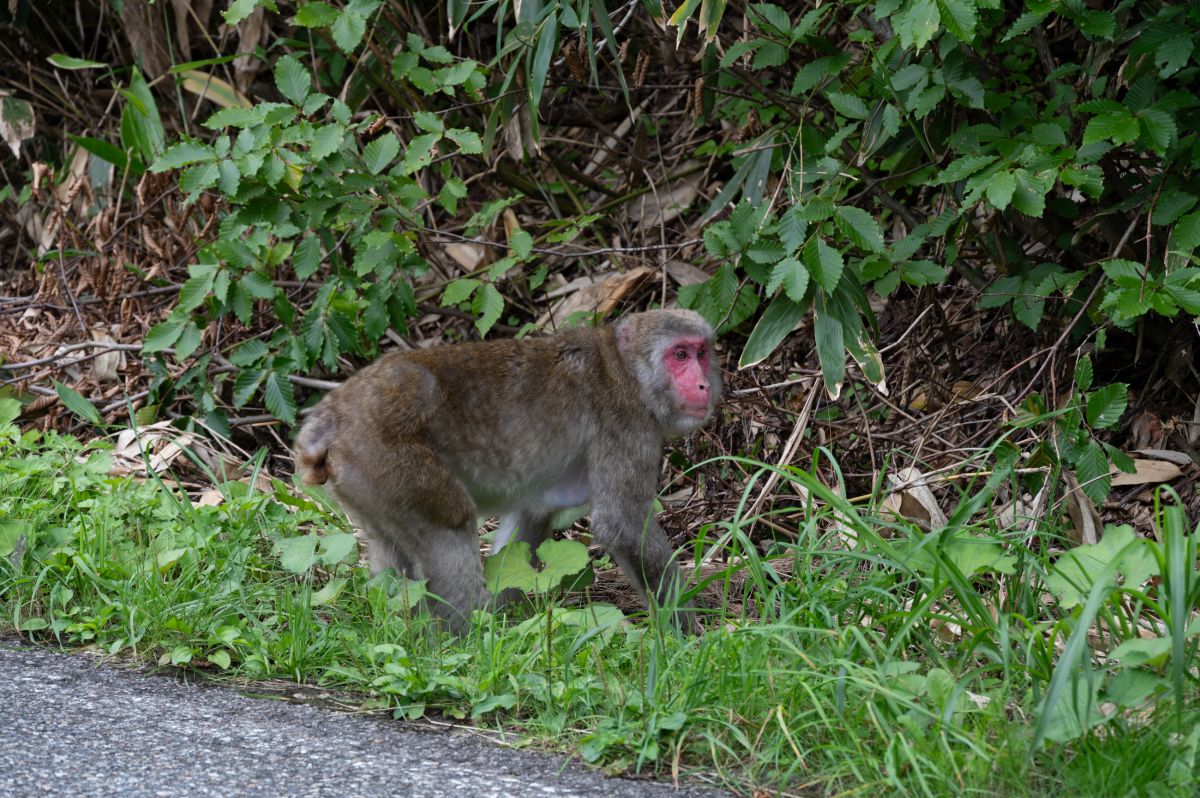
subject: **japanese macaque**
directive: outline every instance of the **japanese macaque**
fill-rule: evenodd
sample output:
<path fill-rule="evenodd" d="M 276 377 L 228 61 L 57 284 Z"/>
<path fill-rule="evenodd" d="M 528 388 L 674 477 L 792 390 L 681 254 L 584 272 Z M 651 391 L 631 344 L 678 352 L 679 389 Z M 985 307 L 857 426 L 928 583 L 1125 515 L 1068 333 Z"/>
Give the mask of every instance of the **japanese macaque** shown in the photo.
<path fill-rule="evenodd" d="M 355 374 L 317 406 L 298 434 L 296 460 L 304 484 L 324 484 L 366 534 L 372 573 L 391 567 L 411 577 L 428 579 L 429 590 L 441 599 L 431 607 L 454 631 L 464 631 L 471 610 L 488 604 L 477 537 L 477 516 L 500 516 L 494 550 L 514 541 L 526 541 L 533 551 L 550 532 L 550 518 L 556 511 L 591 503 L 591 537 L 609 553 L 643 596 L 665 603 L 680 590 L 679 568 L 652 512 L 664 439 L 697 431 L 712 416 L 722 388 L 712 349 L 713 329 L 699 314 L 683 310 L 657 310 L 629 315 L 611 326 L 571 329 L 547 338 L 469 343 L 389 354 Z M 693 615 L 684 608 L 677 619 L 689 631 L 696 627 Z"/>

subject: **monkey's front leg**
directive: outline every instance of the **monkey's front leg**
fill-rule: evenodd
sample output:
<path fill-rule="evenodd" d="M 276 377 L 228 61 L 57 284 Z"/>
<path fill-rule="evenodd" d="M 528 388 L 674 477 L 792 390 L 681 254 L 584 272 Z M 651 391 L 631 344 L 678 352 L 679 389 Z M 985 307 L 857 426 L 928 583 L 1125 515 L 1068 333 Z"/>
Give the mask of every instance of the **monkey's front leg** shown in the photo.
<path fill-rule="evenodd" d="M 593 537 L 617 562 L 625 576 L 642 594 L 648 604 L 653 600 L 658 606 L 674 608 L 676 621 L 682 631 L 693 633 L 700 631 L 691 602 L 681 602 L 684 583 L 672 549 L 654 517 L 652 497 L 627 485 L 624 494 L 619 490 L 597 492 L 593 502 L 591 526 Z"/>

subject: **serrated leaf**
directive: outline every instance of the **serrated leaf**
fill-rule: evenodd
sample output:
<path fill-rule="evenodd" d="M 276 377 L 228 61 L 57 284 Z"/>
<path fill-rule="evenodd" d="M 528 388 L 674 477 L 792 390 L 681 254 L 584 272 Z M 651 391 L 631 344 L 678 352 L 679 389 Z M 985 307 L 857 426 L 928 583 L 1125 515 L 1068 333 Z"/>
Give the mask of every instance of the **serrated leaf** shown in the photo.
<path fill-rule="evenodd" d="M 70 411 L 84 420 L 94 425 L 99 426 L 103 424 L 103 420 L 97 408 L 87 399 L 71 388 L 56 381 L 54 383 L 55 390 L 63 404 Z"/>
<path fill-rule="evenodd" d="M 296 420 L 296 403 L 292 386 L 290 380 L 287 375 L 276 371 L 270 371 L 266 378 L 263 391 L 264 402 L 268 411 L 277 418 L 289 424 L 294 424 Z"/>
<path fill-rule="evenodd" d="M 1177 221 L 1171 235 L 1172 245 L 1179 250 L 1190 251 L 1200 246 L 1200 211 L 1185 216 Z"/>
<path fill-rule="evenodd" d="M 183 141 L 169 147 L 150 167 L 151 173 L 159 173 L 179 168 L 187 165 L 215 160 L 217 157 L 215 151 L 209 146 L 197 142 Z"/>
<path fill-rule="evenodd" d="M 806 295 L 809 283 L 809 273 L 802 263 L 794 257 L 790 256 L 781 260 L 773 267 L 767 287 L 767 294 L 774 294 L 781 285 L 786 295 L 795 302 L 802 303 Z"/>
<path fill-rule="evenodd" d="M 479 135 L 473 131 L 465 129 L 453 128 L 445 130 L 445 136 L 456 143 L 463 154 L 480 154 L 483 152 L 482 141 Z"/>
<path fill-rule="evenodd" d="M 1104 429 L 1115 425 L 1128 406 L 1128 386 L 1123 383 L 1115 383 L 1102 387 L 1088 397 L 1086 407 L 1086 416 L 1088 424 L 1094 428 Z"/>
<path fill-rule="evenodd" d="M 301 105 L 307 97 L 311 90 L 311 77 L 298 58 L 294 55 L 289 54 L 281 57 L 275 62 L 274 75 L 276 86 L 282 95 L 296 105 Z"/>
<path fill-rule="evenodd" d="M 366 145 L 363 150 L 363 159 L 365 167 L 373 174 L 378 174 L 386 169 L 399 153 L 400 143 L 396 135 L 390 131 L 388 131 Z"/>
<path fill-rule="evenodd" d="M 914 0 L 899 12 L 893 15 L 892 19 L 895 30 L 899 36 L 903 47 L 919 50 L 925 46 L 938 31 L 940 22 L 940 13 L 934 0 Z"/>
<path fill-rule="evenodd" d="M 473 294 L 480 284 L 480 280 L 469 278 L 460 278 L 448 283 L 442 295 L 441 305 L 444 307 L 459 304 L 467 299 Z"/>
<path fill-rule="evenodd" d="M 322 263 L 322 251 L 320 241 L 316 235 L 308 235 L 303 238 L 295 248 L 292 259 L 294 275 L 300 280 L 305 280 L 314 275 Z"/>
<path fill-rule="evenodd" d="M 335 122 L 323 125 L 314 129 L 309 147 L 310 157 L 314 160 L 321 160 L 338 151 L 345 137 L 345 127 Z"/>
<path fill-rule="evenodd" d="M 985 192 L 989 202 L 999 210 L 1005 210 L 1011 203 L 1017 184 L 1015 175 L 1010 171 L 999 171 L 990 177 L 985 186 Z"/>
<path fill-rule="evenodd" d="M 518 228 L 512 232 L 508 241 L 509 245 L 512 250 L 515 257 L 521 260 L 527 259 L 532 252 L 533 244 L 533 238 L 528 232 Z"/>
<path fill-rule="evenodd" d="M 1079 391 L 1085 392 L 1091 388 L 1093 377 L 1093 366 L 1090 357 L 1085 355 L 1079 359 L 1077 363 L 1074 376 L 1074 380 L 1076 387 Z"/>
<path fill-rule="evenodd" d="M 821 238 L 814 238 L 807 243 L 802 251 L 802 260 L 813 280 L 828 294 L 833 293 L 841 279 L 844 268 L 844 264 L 841 253 L 836 249 L 829 246 Z"/>
<path fill-rule="evenodd" d="M 484 283 L 476 293 L 473 299 L 473 310 L 477 315 L 475 325 L 481 336 L 485 336 L 499 319 L 503 311 L 505 304 L 503 297 L 492 283 Z"/>
<path fill-rule="evenodd" d="M 324 2 L 310 2 L 300 7 L 291 21 L 298 26 L 309 28 L 328 27 L 335 22 L 339 14 L 338 10 Z"/>
<path fill-rule="evenodd" d="M 836 92 L 828 92 L 824 95 L 836 112 L 850 119 L 863 120 L 869 118 L 870 112 L 865 102 L 858 96 Z"/>
<path fill-rule="evenodd" d="M 884 248 L 884 243 L 882 231 L 878 223 L 871 214 L 859 208 L 851 206 L 838 206 L 834 216 L 835 223 L 847 238 L 858 247 L 873 252 L 882 252 Z"/>
<path fill-rule="evenodd" d="M 152 353 L 161 351 L 171 347 L 179 337 L 184 325 L 184 321 L 167 318 L 167 320 L 151 327 L 143 340 L 143 352 Z"/>
<path fill-rule="evenodd" d="M 366 17 L 349 9 L 344 9 L 330 27 L 330 33 L 339 49 L 348 54 L 353 52 L 361 42 L 366 31 L 367 21 Z"/>

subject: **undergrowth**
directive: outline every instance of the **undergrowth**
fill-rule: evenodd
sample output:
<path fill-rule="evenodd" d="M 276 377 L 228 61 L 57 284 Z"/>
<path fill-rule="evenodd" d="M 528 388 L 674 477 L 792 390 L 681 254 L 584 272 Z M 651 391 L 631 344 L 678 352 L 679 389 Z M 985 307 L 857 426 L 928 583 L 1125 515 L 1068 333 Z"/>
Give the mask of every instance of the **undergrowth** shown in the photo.
<path fill-rule="evenodd" d="M 557 602 L 542 596 L 507 618 L 477 613 L 470 634 L 459 639 L 442 634 L 421 613 L 407 611 L 413 591 L 394 578 L 370 578 L 357 566 L 358 548 L 321 504 L 277 481 L 269 494 L 237 481 L 220 484 L 221 503 L 200 506 L 168 481 L 106 476 L 111 464 L 103 442 L 86 445 L 55 433 L 18 432 L 15 402 L 0 402 L 0 626 L 39 641 L 240 680 L 286 679 L 341 690 L 403 719 L 435 715 L 497 730 L 510 743 L 570 751 L 615 771 L 632 770 L 714 783 L 747 795 L 757 790 L 792 794 L 1177 796 L 1196 793 L 1200 710 L 1196 691 L 1198 581 L 1195 538 L 1164 496 L 1155 542 L 1112 526 L 1100 545 L 1061 552 L 1065 544 L 1051 527 L 1003 529 L 974 517 L 1012 473 L 1001 446 L 991 451 L 992 477 L 964 488 L 958 511 L 944 529 L 928 533 L 861 511 L 799 468 L 779 472 L 805 505 L 774 511 L 770 522 L 794 535 L 764 556 L 747 538 L 741 514 L 704 530 L 696 545 L 697 560 L 720 549 L 730 564 L 702 579 L 708 631 L 682 637 L 668 624 L 593 601 Z M 288 561 L 316 529 L 325 531 L 308 549 L 310 568 Z"/>

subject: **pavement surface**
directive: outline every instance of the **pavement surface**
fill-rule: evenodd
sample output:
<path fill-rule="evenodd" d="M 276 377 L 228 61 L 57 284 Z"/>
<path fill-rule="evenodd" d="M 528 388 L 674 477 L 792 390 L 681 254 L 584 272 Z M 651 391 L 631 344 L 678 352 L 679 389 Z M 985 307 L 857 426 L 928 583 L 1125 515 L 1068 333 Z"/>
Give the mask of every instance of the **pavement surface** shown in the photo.
<path fill-rule="evenodd" d="M 629 779 L 609 779 L 561 756 L 507 749 L 462 733 L 415 730 L 398 722 L 275 700 L 249 698 L 230 688 L 185 683 L 167 676 L 131 672 L 97 664 L 85 655 L 68 655 L 0 639 L 0 796 L 120 796 L 124 798 L 224 796 L 503 796 L 716 798 L 724 793 Z"/>

